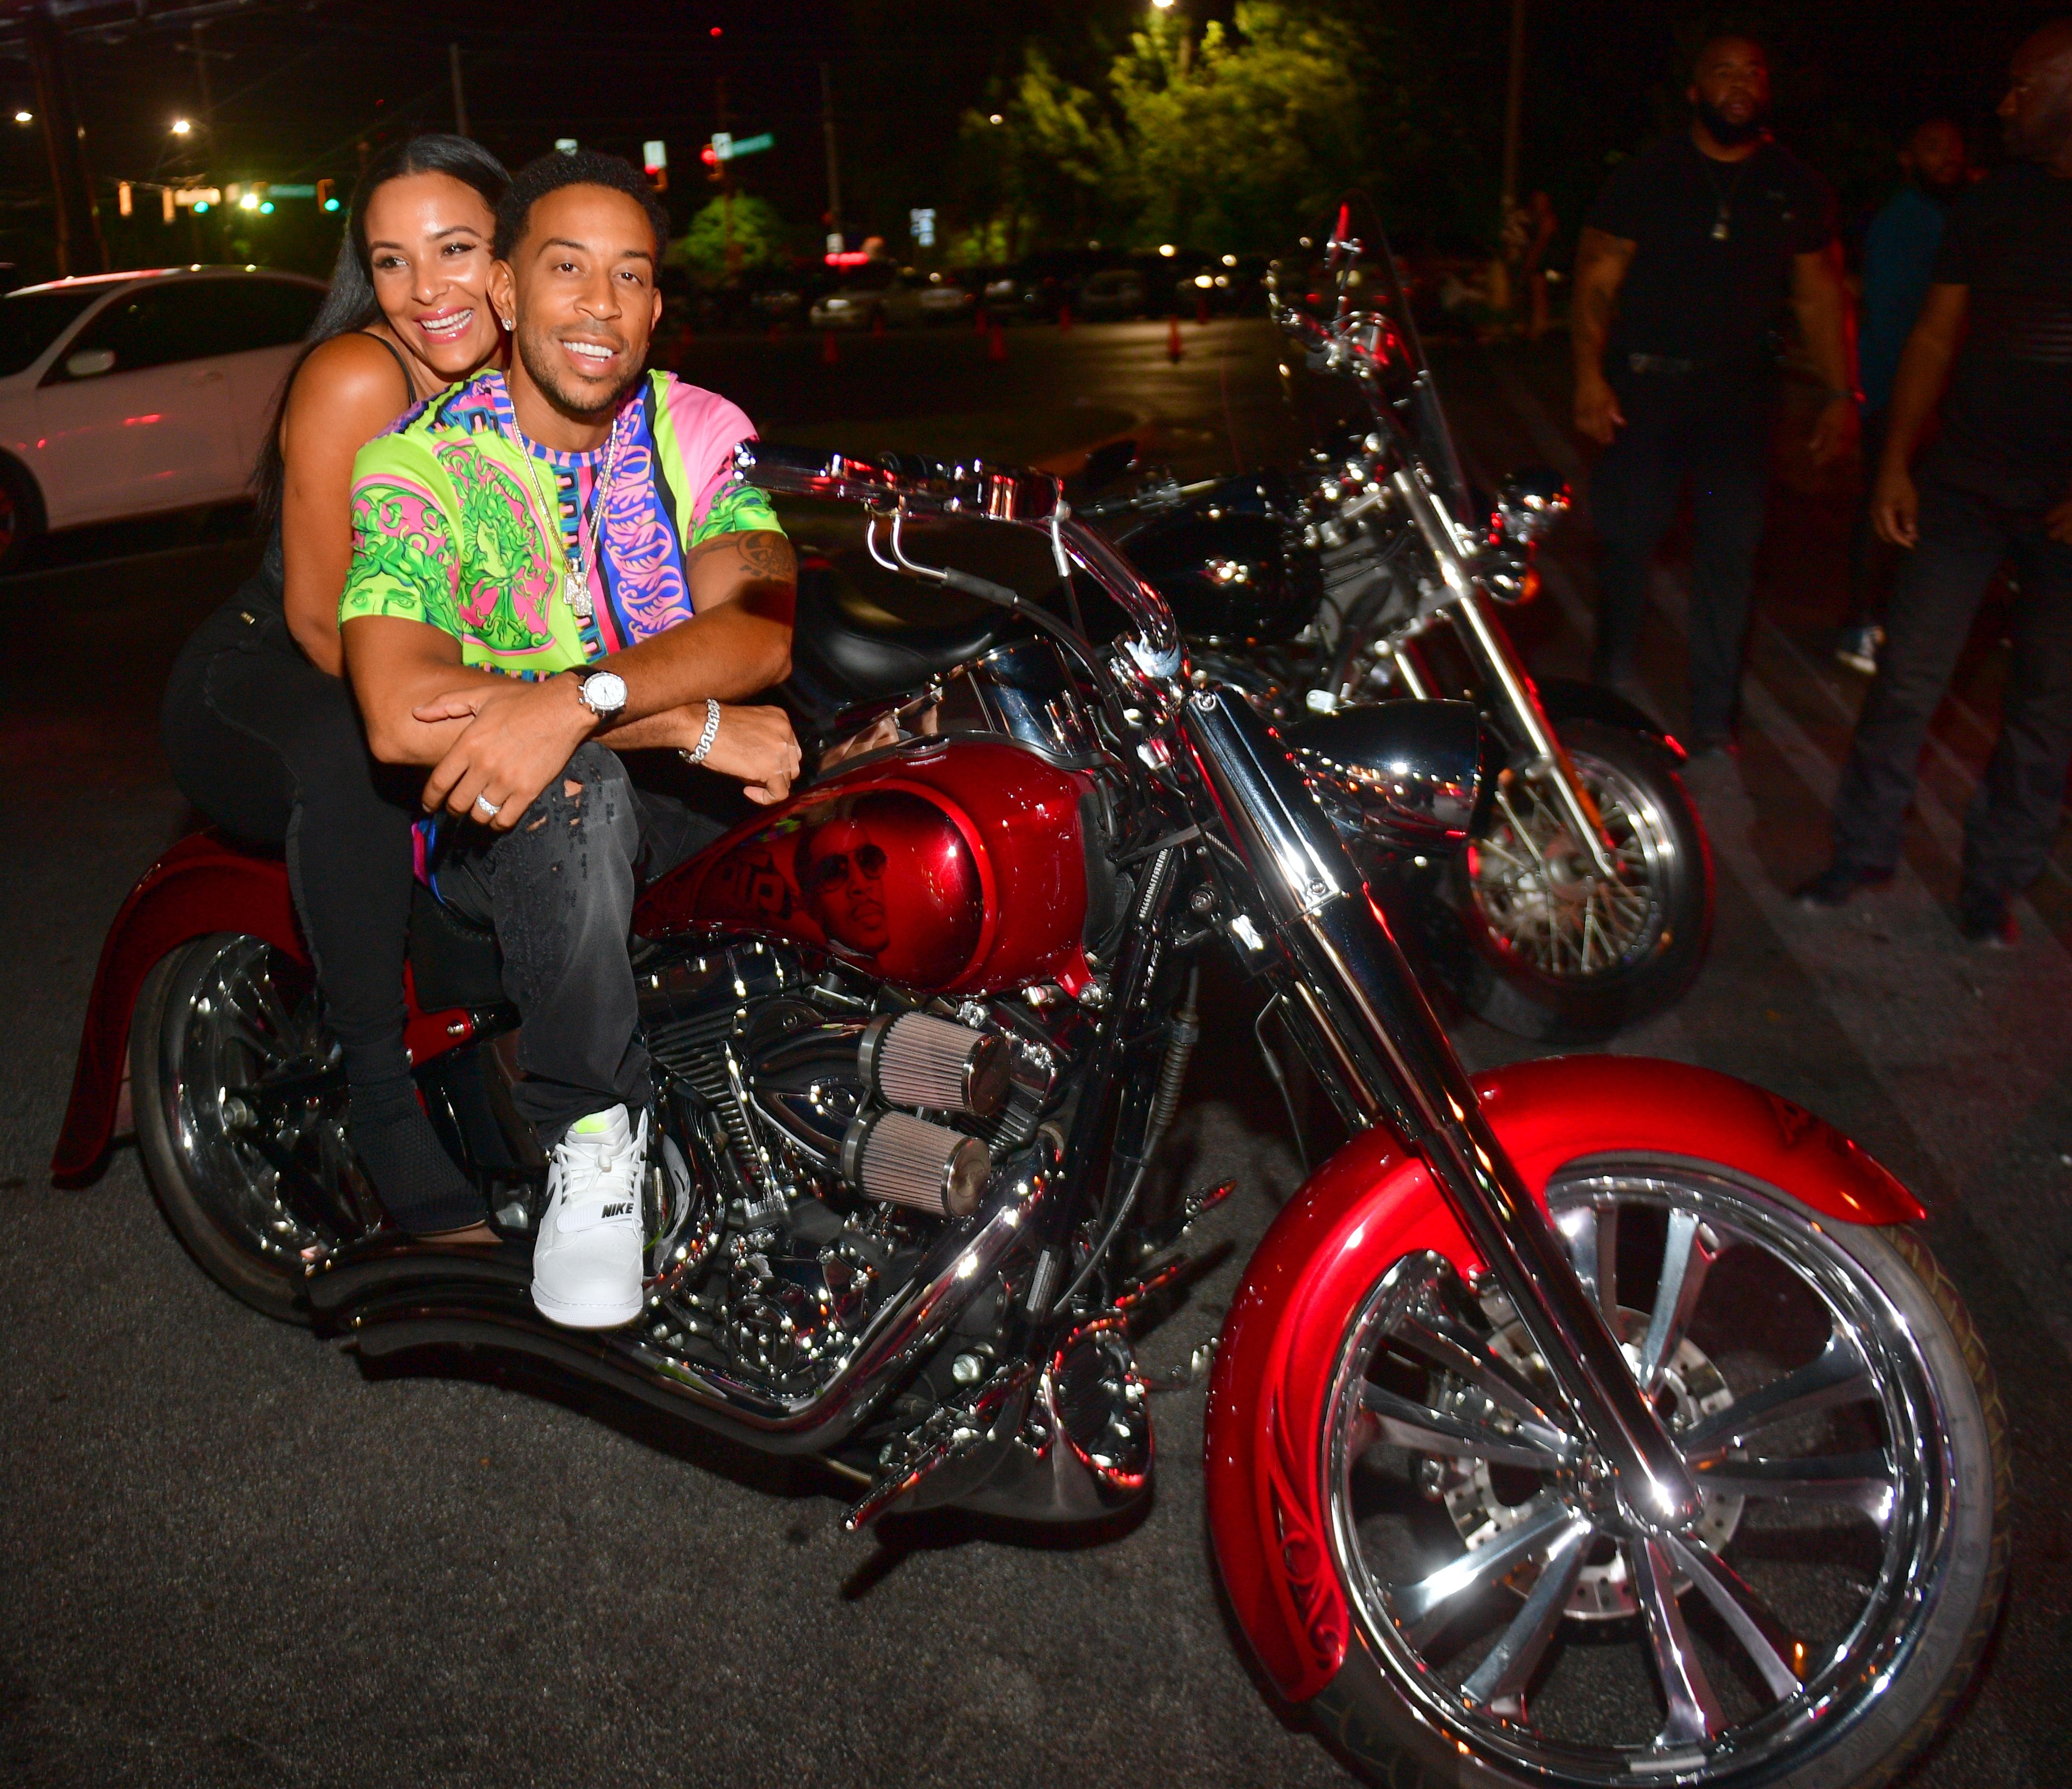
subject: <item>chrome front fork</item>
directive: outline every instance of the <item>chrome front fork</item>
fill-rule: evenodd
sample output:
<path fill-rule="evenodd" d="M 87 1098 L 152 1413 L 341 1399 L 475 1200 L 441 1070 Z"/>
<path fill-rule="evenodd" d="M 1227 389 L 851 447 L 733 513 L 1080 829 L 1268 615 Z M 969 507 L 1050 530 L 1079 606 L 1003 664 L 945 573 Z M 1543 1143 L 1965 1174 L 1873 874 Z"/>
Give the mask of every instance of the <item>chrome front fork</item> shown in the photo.
<path fill-rule="evenodd" d="M 1441 572 L 1449 595 L 1445 610 L 1498 696 L 1531 755 L 1527 773 L 1551 784 L 1556 804 L 1599 878 L 1616 879 L 1617 871 L 1599 813 L 1550 724 L 1503 629 L 1490 612 L 1487 599 L 1470 572 L 1454 528 L 1414 471 L 1400 468 L 1390 478 Z M 1424 695 L 1410 659 L 1398 653 L 1396 661 L 1413 696 Z"/>
<path fill-rule="evenodd" d="M 1294 991 L 1350 1103 L 1371 1122 L 1389 1122 L 1425 1162 L 1470 1241 L 1515 1307 L 1636 1522 L 1649 1531 L 1685 1528 L 1700 1510 L 1699 1488 L 1634 1374 L 1597 1303 L 1577 1276 L 1564 1242 L 1482 1114 L 1477 1093 L 1336 835 L 1268 725 L 1241 697 L 1202 690 L 1188 699 L 1182 723 L 1213 788 L 1219 816 L 1246 860 L 1294 970 Z"/>

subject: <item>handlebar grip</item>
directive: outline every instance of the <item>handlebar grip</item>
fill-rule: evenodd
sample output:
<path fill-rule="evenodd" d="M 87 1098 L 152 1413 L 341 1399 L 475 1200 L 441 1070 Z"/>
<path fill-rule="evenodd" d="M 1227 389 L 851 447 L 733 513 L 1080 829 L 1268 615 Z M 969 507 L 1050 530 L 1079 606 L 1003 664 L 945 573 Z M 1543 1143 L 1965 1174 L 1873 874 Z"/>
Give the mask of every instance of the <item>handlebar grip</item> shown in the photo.
<path fill-rule="evenodd" d="M 1010 610 L 1020 610 L 1023 601 L 1017 591 L 952 568 L 943 568 L 943 581 L 945 586 Z"/>

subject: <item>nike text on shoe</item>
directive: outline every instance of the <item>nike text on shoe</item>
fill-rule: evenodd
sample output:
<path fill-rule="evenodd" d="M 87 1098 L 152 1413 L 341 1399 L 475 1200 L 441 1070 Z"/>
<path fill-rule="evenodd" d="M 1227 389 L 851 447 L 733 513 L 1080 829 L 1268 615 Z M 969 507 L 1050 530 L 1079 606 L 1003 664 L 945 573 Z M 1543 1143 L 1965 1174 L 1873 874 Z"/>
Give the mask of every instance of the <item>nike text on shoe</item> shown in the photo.
<path fill-rule="evenodd" d="M 553 1151 L 549 1171 L 549 1198 L 535 1244 L 532 1296 L 536 1308 L 551 1320 L 569 1327 L 606 1328 L 628 1323 L 639 1313 L 643 1301 L 643 1235 L 640 1192 L 649 1139 L 648 1115 L 641 1114 L 636 1130 L 622 1105 L 578 1120 Z"/>

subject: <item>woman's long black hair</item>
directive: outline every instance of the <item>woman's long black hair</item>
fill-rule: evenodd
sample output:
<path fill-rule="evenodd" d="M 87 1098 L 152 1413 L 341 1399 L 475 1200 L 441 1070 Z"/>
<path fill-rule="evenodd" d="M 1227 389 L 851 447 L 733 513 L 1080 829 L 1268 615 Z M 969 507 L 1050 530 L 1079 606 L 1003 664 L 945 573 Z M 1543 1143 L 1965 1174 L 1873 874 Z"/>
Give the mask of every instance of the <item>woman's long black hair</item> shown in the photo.
<path fill-rule="evenodd" d="M 381 315 L 372 281 L 365 220 L 367 207 L 377 189 L 395 178 L 425 173 L 445 174 L 480 193 L 493 215 L 509 185 L 509 175 L 501 163 L 483 146 L 467 137 L 449 133 L 427 133 L 385 148 L 368 163 L 355 187 L 329 292 L 304 339 L 302 350 L 283 384 L 258 458 L 253 478 L 261 531 L 269 528 L 279 514 L 285 470 L 280 445 L 281 425 L 290 392 L 303 363 L 318 346 L 343 334 L 365 329 Z"/>

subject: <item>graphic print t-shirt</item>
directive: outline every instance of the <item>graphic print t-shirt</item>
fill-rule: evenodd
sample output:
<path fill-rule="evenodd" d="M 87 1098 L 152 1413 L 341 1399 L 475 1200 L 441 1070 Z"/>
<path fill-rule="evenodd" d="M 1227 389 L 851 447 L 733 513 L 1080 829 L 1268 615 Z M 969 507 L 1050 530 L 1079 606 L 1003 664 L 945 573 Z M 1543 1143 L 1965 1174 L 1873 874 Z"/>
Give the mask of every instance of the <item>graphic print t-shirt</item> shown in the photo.
<path fill-rule="evenodd" d="M 734 473 L 731 450 L 755 432 L 746 415 L 729 400 L 660 371 L 648 375 L 628 396 L 619 421 L 617 460 L 588 575 L 593 618 L 582 620 L 565 597 L 564 570 L 577 554 L 578 519 L 590 507 L 606 453 L 565 453 L 526 442 L 517 429 L 503 376 L 491 369 L 438 396 L 360 450 L 356 459 L 352 500 L 355 556 L 340 599 L 340 619 L 388 615 L 426 622 L 458 639 L 464 663 L 523 677 L 544 677 L 605 656 L 692 618 L 684 555 L 701 542 L 725 532 L 782 529 L 763 493 Z"/>

